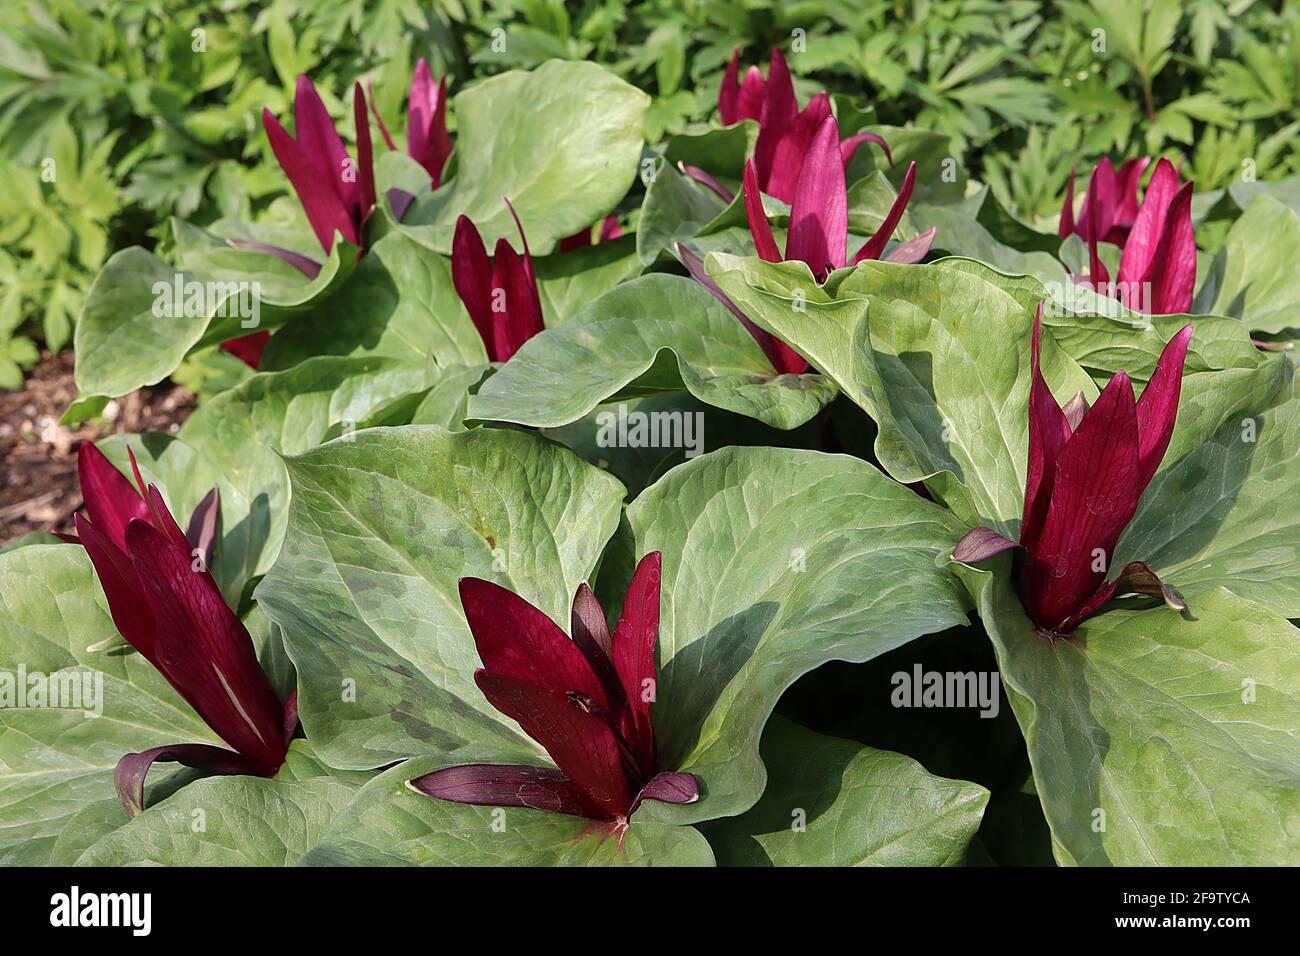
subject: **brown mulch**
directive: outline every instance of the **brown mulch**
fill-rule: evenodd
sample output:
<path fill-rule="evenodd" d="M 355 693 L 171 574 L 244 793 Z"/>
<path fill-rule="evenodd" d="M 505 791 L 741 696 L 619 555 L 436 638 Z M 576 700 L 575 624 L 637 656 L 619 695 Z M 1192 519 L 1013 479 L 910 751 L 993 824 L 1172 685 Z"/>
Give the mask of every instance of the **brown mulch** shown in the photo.
<path fill-rule="evenodd" d="M 23 391 L 0 391 L 0 520 L 0 546 L 31 531 L 70 531 L 74 513 L 83 505 L 76 474 L 77 451 L 82 442 L 121 432 L 159 431 L 174 434 L 195 406 L 195 398 L 185 389 L 166 381 L 111 402 L 101 417 L 69 429 L 58 421 L 76 395 L 71 351 L 54 356 L 45 351 L 40 362 L 29 372 Z"/>

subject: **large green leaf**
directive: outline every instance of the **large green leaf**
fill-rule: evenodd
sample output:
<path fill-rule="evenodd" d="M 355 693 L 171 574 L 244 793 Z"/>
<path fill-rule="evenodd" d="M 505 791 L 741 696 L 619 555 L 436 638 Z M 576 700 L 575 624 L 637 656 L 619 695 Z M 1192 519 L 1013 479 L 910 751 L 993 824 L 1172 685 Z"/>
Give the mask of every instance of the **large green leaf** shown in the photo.
<path fill-rule="evenodd" d="M 304 321 L 291 323 L 277 332 L 268 344 L 259 367 L 265 371 L 280 370 L 318 355 L 392 355 L 409 362 L 420 361 L 442 365 L 485 363 L 486 355 L 482 342 L 453 287 L 448 260 L 402 234 L 390 234 L 376 242 L 359 264 L 351 280 L 339 293 L 319 305 Z"/>
<path fill-rule="evenodd" d="M 91 287 L 75 330 L 76 383 L 80 393 L 113 397 L 124 394 L 144 385 L 156 383 L 177 367 L 186 353 L 201 340 L 210 316 L 154 316 L 155 283 L 174 284 L 179 271 L 150 252 L 138 247 L 131 247 L 115 253 L 104 266 Z M 181 273 L 184 282 L 196 277 Z"/>
<path fill-rule="evenodd" d="M 538 290 L 546 327 L 553 327 L 567 321 L 600 295 L 617 285 L 640 274 L 643 267 L 636 254 L 634 236 L 623 236 L 617 239 L 543 257 L 535 261 Z"/>
<path fill-rule="evenodd" d="M 1018 534 L 1027 457 L 1027 404 L 1030 379 L 1029 342 L 1034 307 L 1043 287 L 1031 278 L 1008 277 L 969 260 L 945 260 L 922 267 L 866 262 L 818 289 L 801 263 L 772 264 L 714 254 L 708 261 L 718 283 L 758 322 L 789 342 L 876 420 L 880 428 L 874 451 L 889 472 L 902 482 L 923 481 L 969 527 L 988 525 L 1013 538 Z M 1300 550 L 1295 547 L 1297 520 L 1286 502 L 1300 490 L 1300 442 L 1291 362 L 1284 355 L 1263 356 L 1250 348 L 1244 327 L 1232 320 L 1207 316 L 1200 324 L 1187 362 L 1177 426 L 1163 463 L 1117 551 L 1115 562 L 1143 559 L 1184 594 L 1219 583 L 1251 598 L 1270 601 L 1282 613 L 1300 615 Z M 1168 316 L 1143 326 L 1127 319 L 1053 315 L 1044 323 L 1043 374 L 1060 402 L 1082 389 L 1091 400 L 1097 385 L 1072 355 L 1106 377 L 1125 366 L 1139 384 L 1149 376 L 1161 349 L 1185 317 Z M 797 289 L 808 295 L 804 313 L 790 308 Z"/>
<path fill-rule="evenodd" d="M 1024 415 L 1030 384 L 1028 348 L 1033 315 L 1017 287 L 1003 285 L 1007 278 L 985 266 L 969 272 L 958 259 L 922 267 L 870 261 L 832 277 L 836 281 L 819 288 L 802 262 L 771 264 L 713 253 L 708 260 L 709 271 L 725 292 L 759 324 L 789 343 L 875 419 L 881 429 L 874 448 L 879 460 L 899 482 L 925 481 L 933 494 L 970 525 L 987 524 L 1007 531 L 1020 514 L 1026 456 L 1027 428 Z M 1044 371 L 1062 401 L 1081 388 L 1092 398 L 1097 391 L 1085 372 L 1044 336 Z"/>
<path fill-rule="evenodd" d="M 1052 834 L 1059 863 L 1137 865 L 1296 865 L 1300 860 L 1300 749 L 1295 732 L 1300 723 L 1300 631 L 1264 607 L 1221 589 L 1202 591 L 1184 615 L 1162 606 L 1142 610 L 1114 609 L 1081 625 L 1068 640 L 1049 641 L 1036 632 L 1007 581 L 1010 558 L 1001 558 L 996 573 L 966 572 L 997 654 L 1003 684 L 1026 739 L 1037 788 Z"/>
<path fill-rule="evenodd" d="M 661 160 L 655 168 L 653 177 L 647 187 L 638 221 L 636 238 L 637 252 L 643 264 L 650 265 L 666 253 L 672 255 L 676 243 L 688 240 L 702 232 L 715 230 L 724 224 L 735 225 L 732 221 L 743 207 L 736 196 L 730 204 L 713 191 L 678 171 L 675 166 Z"/>
<path fill-rule="evenodd" d="M 615 207 L 635 180 L 642 144 L 642 122 L 650 98 L 601 67 L 589 62 L 549 61 L 531 72 L 512 71 L 481 81 L 456 96 L 451 106 L 457 122 L 455 153 L 457 174 L 439 189 L 418 195 L 398 229 L 439 252 L 449 253 L 457 217 L 466 214 L 476 224 L 489 250 L 502 235 L 518 245 L 517 229 L 501 197 L 508 197 L 518 212 L 533 252 L 545 255 L 558 240 L 592 225 Z"/>
<path fill-rule="evenodd" d="M 112 621 L 88 557 L 80 546 L 34 545 L 0 555 L 0 674 L 16 682 L 20 665 L 27 675 L 89 675 L 89 682 L 102 680 L 100 716 L 87 716 L 99 707 L 71 707 L 76 699 L 60 698 L 61 707 L 16 707 L 16 700 L 0 708 L 0 860 L 7 865 L 46 863 L 67 822 L 85 808 L 105 802 L 116 808 L 116 826 L 128 822 L 114 791 L 113 770 L 123 754 L 179 742 L 222 743 L 149 663 L 125 646 Z M 150 794 L 166 786 L 166 764 L 150 777 Z"/>
<path fill-rule="evenodd" d="M 1286 205 L 1300 215 L 1300 176 L 1292 176 L 1286 179 L 1268 182 L 1236 180 L 1227 188 L 1231 197 L 1242 210 L 1248 209 L 1250 205 L 1257 196 L 1264 195 L 1274 199 Z"/>
<path fill-rule="evenodd" d="M 315 845 L 364 781 L 364 774 L 331 772 L 312 759 L 307 741 L 294 741 L 286 765 L 274 779 L 244 776 L 214 776 L 193 783 L 97 840 L 77 860 L 78 865 L 97 866 L 150 865 L 173 866 L 293 866 Z"/>
<path fill-rule="evenodd" d="M 1295 267 L 1300 258 L 1300 214 L 1268 195 L 1258 195 L 1231 228 L 1198 295 L 1196 310 L 1237 317 L 1251 330 L 1267 333 L 1279 333 L 1287 329 L 1300 329 L 1300 289 L 1295 281 Z"/>
<path fill-rule="evenodd" d="M 259 373 L 203 403 L 174 438 L 165 435 L 115 436 L 102 443 L 103 449 L 124 473 L 130 474 L 124 446 L 129 444 L 139 460 L 146 481 L 158 482 L 177 519 L 185 519 L 206 492 L 215 486 L 221 494 L 221 537 L 212 568 L 229 603 L 235 604 L 249 579 L 266 572 L 274 561 L 284 533 L 290 485 L 280 455 L 297 453 L 315 445 L 334 432 L 354 433 L 372 414 L 398 398 L 421 392 L 441 375 L 437 368 L 384 356 L 316 357 L 282 372 Z"/>
<path fill-rule="evenodd" d="M 265 252 L 232 246 L 226 239 L 177 218 L 171 220 L 177 257 L 181 267 L 205 281 L 257 282 L 259 286 L 263 306 L 287 312 L 305 311 L 326 298 L 345 283 L 356 264 L 355 250 L 345 244 L 339 245 L 326 257 L 304 220 L 302 234 L 304 241 L 291 243 L 277 235 L 267 236 L 254 230 L 232 228 L 227 230 L 244 239 L 259 239 L 290 248 L 314 260 L 323 260 L 319 274 L 312 280 L 295 267 L 277 256 Z"/>
<path fill-rule="evenodd" d="M 585 459 L 614 475 L 625 485 L 629 497 L 633 497 L 688 458 L 729 445 L 816 447 L 821 437 L 821 424 L 816 419 L 795 430 L 781 431 L 754 419 L 713 408 L 684 393 L 668 393 L 597 406 L 592 412 L 570 425 L 542 430 L 546 436 L 572 449 Z M 635 442 L 619 440 L 620 421 L 624 424 L 623 435 L 632 438 L 640 415 L 640 423 L 667 423 L 652 431 L 648 426 Z M 679 434 L 691 443 L 674 439 Z"/>
<path fill-rule="evenodd" d="M 961 863 L 990 796 L 988 791 L 976 784 L 934 776 L 909 757 L 822 735 L 780 717 L 771 718 L 764 733 L 760 752 L 770 775 L 761 800 L 743 815 L 707 823 L 702 827 L 721 865 L 780 866 L 941 866 Z"/>
<path fill-rule="evenodd" d="M 769 425 L 787 430 L 805 422 L 834 397 L 835 388 L 819 374 L 777 375 L 758 345 L 733 314 L 695 280 L 654 273 L 611 289 L 564 325 L 537 334 L 469 400 L 469 417 L 553 428 L 575 422 L 607 400 L 686 391 L 707 404 L 755 418 Z"/>
<path fill-rule="evenodd" d="M 457 758 L 427 756 L 406 761 L 378 776 L 358 793 L 354 801 L 342 812 L 304 862 L 313 865 L 475 865 L 548 866 L 617 865 L 710 866 L 714 858 L 704 837 L 694 828 L 642 821 L 638 812 L 622 837 L 586 819 L 536 810 L 471 806 L 433 799 L 413 791 L 406 784 L 412 778 L 463 762 Z M 539 763 L 516 753 L 482 754 L 482 760 L 504 763 Z"/>
<path fill-rule="evenodd" d="M 249 305 L 245 293 L 231 292 L 227 283 L 260 281 L 260 271 L 248 275 L 224 270 L 220 278 L 176 268 L 137 246 L 114 253 L 91 286 L 75 331 L 76 385 L 83 396 L 99 398 L 119 396 L 146 385 L 155 384 L 176 369 L 191 348 L 248 333 L 241 325 L 241 309 Z M 355 249 L 338 242 L 318 281 L 325 283 L 307 297 L 320 297 L 343 284 L 355 260 Z M 205 282 L 203 297 L 194 301 L 195 315 L 185 302 L 173 302 L 170 311 L 154 289 L 158 282 L 174 290 L 177 283 Z M 289 310 L 260 299 L 258 328 L 274 327 L 288 316 Z M 210 295 L 207 283 L 213 283 Z"/>
<path fill-rule="evenodd" d="M 479 659 L 459 602 L 457 580 L 464 575 L 488 578 L 509 587 L 559 621 L 567 621 L 570 601 L 579 583 L 591 576 L 601 550 L 616 526 L 623 489 L 616 480 L 538 436 L 511 430 L 480 430 L 450 434 L 432 425 L 366 430 L 287 460 L 293 491 L 284 549 L 255 594 L 262 607 L 283 629 L 286 646 L 299 672 L 299 712 L 318 753 L 334 767 L 368 769 L 429 752 L 470 755 L 483 748 L 537 755 L 537 748 L 490 707 L 472 680 Z"/>
<path fill-rule="evenodd" d="M 858 459 L 809 451 L 760 448 L 725 448 L 676 467 L 637 498 L 626 512 L 636 556 L 660 550 L 663 562 L 658 677 L 654 718 L 660 767 L 691 771 L 704 786 L 701 801 L 687 806 L 652 806 L 641 812 L 671 821 L 694 822 L 740 813 L 757 801 L 765 783 L 758 738 L 777 698 L 799 676 L 829 660 L 864 661 L 922 635 L 963 622 L 965 605 L 960 586 L 939 564 L 963 530 L 948 513 Z M 624 560 L 599 582 L 609 604 L 622 596 L 618 578 L 629 562 Z"/>
<path fill-rule="evenodd" d="M 917 205 L 909 210 L 913 222 L 919 230 L 936 229 L 932 246 L 934 250 L 981 261 L 1008 274 L 1031 275 L 1044 281 L 1062 285 L 1070 281 L 1064 265 L 1052 254 L 1038 250 L 1022 251 L 998 240 L 976 219 L 966 215 L 956 207 Z"/>

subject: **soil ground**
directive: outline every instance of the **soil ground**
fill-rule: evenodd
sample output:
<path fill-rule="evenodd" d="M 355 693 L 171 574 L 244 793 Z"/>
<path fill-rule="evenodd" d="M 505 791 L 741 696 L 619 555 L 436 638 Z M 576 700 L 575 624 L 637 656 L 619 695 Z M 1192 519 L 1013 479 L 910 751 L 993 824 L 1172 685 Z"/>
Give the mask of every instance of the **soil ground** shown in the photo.
<path fill-rule="evenodd" d="M 101 417 L 70 429 L 57 422 L 76 394 L 73 373 L 73 354 L 69 351 L 53 357 L 47 352 L 29 373 L 23 391 L 0 391 L 0 540 L 1 546 L 31 531 L 70 531 L 74 513 L 83 505 L 76 474 L 77 451 L 82 442 L 121 432 L 159 431 L 174 434 L 195 406 L 194 397 L 185 389 L 166 381 L 111 402 Z"/>

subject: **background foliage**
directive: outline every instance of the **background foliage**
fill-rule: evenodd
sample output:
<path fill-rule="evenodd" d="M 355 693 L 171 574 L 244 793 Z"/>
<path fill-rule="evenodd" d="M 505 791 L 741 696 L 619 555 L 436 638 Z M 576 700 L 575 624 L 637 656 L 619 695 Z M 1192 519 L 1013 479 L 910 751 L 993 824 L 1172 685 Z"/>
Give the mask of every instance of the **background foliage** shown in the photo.
<path fill-rule="evenodd" d="M 1176 157 L 1201 191 L 1226 186 L 1249 163 L 1258 178 L 1280 179 L 1299 169 L 1300 7 L 1277 0 L 911 0 L 642 0 L 442 0 L 434 5 L 410 0 L 208 0 L 0 0 L 0 175 L 9 186 L 0 196 L 0 387 L 16 387 L 38 355 L 35 338 L 55 352 L 66 345 L 90 282 L 110 253 L 125 246 L 167 244 L 171 214 L 205 225 L 223 216 L 254 217 L 286 189 L 260 128 L 260 110 L 284 111 L 296 75 L 308 71 L 329 100 L 362 74 L 373 73 L 382 113 L 395 117 L 413 61 L 422 55 L 459 90 L 477 78 L 558 58 L 597 60 L 654 96 L 646 136 L 653 142 L 713 113 L 724 63 L 737 46 L 746 64 L 765 62 L 767 51 L 803 29 L 806 49 L 790 57 L 793 71 L 830 90 L 868 97 L 885 124 L 949 133 L 959 162 L 1010 210 L 1033 222 L 1054 217 L 1069 173 L 1107 154 L 1164 153 Z M 1105 30 L 1105 56 L 1093 52 L 1097 29 Z M 47 159 L 55 161 L 53 182 L 41 177 Z"/>

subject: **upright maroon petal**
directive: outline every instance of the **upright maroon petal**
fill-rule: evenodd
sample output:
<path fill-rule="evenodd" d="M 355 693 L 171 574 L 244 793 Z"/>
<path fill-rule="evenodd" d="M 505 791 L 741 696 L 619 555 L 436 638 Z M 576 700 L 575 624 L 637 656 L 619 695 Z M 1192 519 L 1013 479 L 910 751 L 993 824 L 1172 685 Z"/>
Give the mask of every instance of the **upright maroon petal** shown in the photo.
<path fill-rule="evenodd" d="M 168 508 L 156 484 L 149 484 L 146 494 L 146 498 L 150 512 L 149 523 L 172 541 L 176 547 L 186 551 L 192 550 L 189 540 L 181 529 Z"/>
<path fill-rule="evenodd" d="M 1146 190 L 1142 203 L 1124 246 L 1117 277 L 1125 304 L 1133 309 L 1142 301 L 1142 284 L 1150 281 L 1153 261 L 1165 227 L 1166 215 L 1179 189 L 1178 176 L 1171 163 L 1163 157 L 1157 164 Z"/>
<path fill-rule="evenodd" d="M 111 617 L 118 631 L 129 644 L 148 659 L 152 660 L 154 652 L 155 621 L 148 599 L 141 585 L 134 566 L 123 551 L 92 523 L 78 514 L 74 517 L 79 543 L 85 547 L 107 599 Z"/>
<path fill-rule="evenodd" d="M 129 554 L 154 614 L 156 631 L 151 662 L 222 739 L 244 756 L 268 768 L 279 768 L 285 753 L 282 726 L 283 709 L 259 664 L 246 628 L 225 603 L 209 571 L 194 569 L 188 542 L 179 544 L 164 532 L 138 519 L 129 525 L 126 536 Z"/>
<path fill-rule="evenodd" d="M 913 160 L 909 166 L 900 190 L 880 227 L 860 249 L 853 259 L 854 264 L 864 260 L 878 260 L 902 217 L 913 191 L 915 178 L 916 164 Z"/>
<path fill-rule="evenodd" d="M 1048 512 L 1059 455 L 1073 431 L 1044 378 L 1040 369 L 1041 328 L 1043 305 L 1040 301 L 1036 314 L 1031 339 L 1031 384 L 1028 415 L 1028 465 L 1020 537 L 1020 543 L 1031 550 L 1035 547 Z"/>
<path fill-rule="evenodd" d="M 335 232 L 339 232 L 352 244 L 359 245 L 359 238 L 347 208 L 334 183 L 334 178 L 313 163 L 302 146 L 291 137 L 268 110 L 263 110 L 263 121 L 273 152 L 289 180 L 322 247 L 327 254 L 332 250 Z"/>
<path fill-rule="evenodd" d="M 497 361 L 508 361 L 523 344 L 543 329 L 543 322 L 535 284 L 530 274 L 527 259 L 521 259 L 507 241 L 502 237 L 494 250 L 492 288 L 495 297 L 498 290 L 504 290 L 505 312 L 499 312 L 493 302 L 493 325 Z"/>
<path fill-rule="evenodd" d="M 571 633 L 573 642 L 581 651 L 606 692 L 611 714 L 617 717 L 626 705 L 626 698 L 619 675 L 613 660 L 613 641 L 603 609 L 589 586 L 584 582 L 578 588 L 573 602 L 571 616 Z"/>
<path fill-rule="evenodd" d="M 453 238 L 451 265 L 453 284 L 459 296 L 483 341 L 490 361 L 497 361 L 491 296 L 492 266 L 477 228 L 468 217 L 461 215 L 458 219 Z"/>
<path fill-rule="evenodd" d="M 1127 375 L 1121 371 L 1115 375 L 1063 448 L 1059 457 L 1046 520 L 1036 544 L 1030 548 L 1022 579 L 1022 597 L 1031 616 L 1042 628 L 1060 629 L 1103 581 L 1119 536 L 1134 514 L 1140 497 L 1136 405 Z"/>
<path fill-rule="evenodd" d="M 414 70 L 409 94 L 407 143 L 409 155 L 419 161 L 425 153 L 433 123 L 437 97 L 436 88 L 431 71 L 425 59 L 420 57 Z"/>
<path fill-rule="evenodd" d="M 590 815 L 591 806 L 582 791 L 559 769 L 524 765 L 495 765 L 474 764 L 445 768 L 410 780 L 408 786 L 419 793 L 438 799 L 469 805 L 515 807 L 582 816 Z"/>
<path fill-rule="evenodd" d="M 661 553 L 656 551 L 648 554 L 639 562 L 628 589 L 621 616 L 613 637 L 613 658 L 627 698 L 628 706 L 619 728 L 623 738 L 633 750 L 643 780 L 648 780 L 655 770 L 655 749 L 651 710 L 657 691 L 657 677 L 655 653 L 658 639 L 660 607 Z"/>
<path fill-rule="evenodd" d="M 760 119 L 767 92 L 767 85 L 758 66 L 751 66 L 747 70 L 742 81 L 738 106 L 739 115 L 738 120 L 752 119 L 756 121 Z"/>
<path fill-rule="evenodd" d="M 421 164 L 430 175 L 433 188 L 438 188 L 445 165 L 453 147 L 446 125 L 447 82 L 445 77 L 436 85 L 426 61 L 422 57 L 417 64 L 412 83 L 408 111 L 408 153 Z"/>
<path fill-rule="evenodd" d="M 295 94 L 294 111 L 296 138 L 305 154 L 326 184 L 347 205 L 356 205 L 359 186 L 354 182 L 348 182 L 343 176 L 351 164 L 346 148 L 313 84 L 304 74 L 298 78 Z"/>
<path fill-rule="evenodd" d="M 740 96 L 739 71 L 740 48 L 738 46 L 733 49 L 732 55 L 724 72 L 719 95 L 718 108 L 721 121 L 724 126 L 731 126 L 740 120 L 739 105 Z"/>
<path fill-rule="evenodd" d="M 444 76 L 440 81 L 437 89 L 433 112 L 433 120 L 426 143 L 422 164 L 431 175 L 433 188 L 438 188 L 441 183 L 441 178 L 453 148 L 452 141 L 446 125 L 447 80 Z"/>
<path fill-rule="evenodd" d="M 216 774 L 272 776 L 277 768 L 264 767 L 231 750 L 207 744 L 175 744 L 124 755 L 117 763 L 114 774 L 115 789 L 128 817 L 134 817 L 145 810 L 144 783 L 149 770 L 155 762 L 177 762 L 189 767 Z"/>
<path fill-rule="evenodd" d="M 78 450 L 78 478 L 86 512 L 92 523 L 119 549 L 125 548 L 125 529 L 131 518 L 146 518 L 149 513 L 147 503 L 125 475 L 118 471 L 91 441 L 83 441 Z"/>
<path fill-rule="evenodd" d="M 598 703 L 608 712 L 609 703 L 599 679 L 577 645 L 544 613 L 508 589 L 481 579 L 466 577 L 459 581 L 460 598 L 483 665 L 493 675 L 531 683 L 559 694 L 575 692 Z"/>
<path fill-rule="evenodd" d="M 1109 273 L 1098 253 L 1098 236 L 1090 227 L 1085 231 L 1085 219 L 1100 221 L 1102 217 L 1101 200 L 1102 189 L 1099 184 L 1100 167 L 1096 167 L 1092 175 L 1079 222 L 1079 234 L 1085 238 L 1089 251 L 1089 283 L 1093 289 L 1109 294 L 1108 288 L 1110 281 Z"/>
<path fill-rule="evenodd" d="M 1181 390 L 1181 383 L 1186 354 L 1194 329 L 1193 325 L 1187 324 L 1165 346 L 1152 375 L 1137 404 L 1137 420 L 1139 439 L 1139 493 L 1146 488 L 1158 469 L 1169 444 L 1176 420 Z"/>
<path fill-rule="evenodd" d="M 534 286 L 534 298 L 536 298 L 535 283 L 531 254 L 521 220 L 508 197 L 502 197 L 515 223 L 520 236 L 523 253 L 523 260 L 529 280 Z M 537 309 L 540 315 L 540 304 Z"/>
<path fill-rule="evenodd" d="M 793 122 L 777 142 L 773 150 L 771 170 L 764 187 L 765 191 L 787 203 L 793 203 L 800 179 L 813 141 L 825 120 L 831 116 L 829 96 L 823 92 L 813 97 L 803 111 L 797 114 Z M 839 148 L 837 132 L 836 155 L 842 167 L 842 153 Z"/>
<path fill-rule="evenodd" d="M 613 819 L 627 815 L 633 799 L 624 773 L 623 755 L 614 732 L 603 719 L 587 710 L 566 693 L 481 669 L 475 672 L 475 681 L 493 707 L 517 722 L 527 735 L 543 746 L 562 772 L 581 791 L 588 806 L 588 816 Z"/>
<path fill-rule="evenodd" d="M 1072 167 L 1066 186 L 1066 190 L 1058 222 L 1058 237 L 1063 239 L 1074 233 L 1075 229 L 1074 213 L 1073 209 L 1075 169 Z"/>
<path fill-rule="evenodd" d="M 750 231 L 759 257 L 768 262 L 781 262 L 783 257 L 777 245 L 763 208 L 762 199 L 755 166 L 753 160 L 747 160 L 743 182 L 743 197 Z"/>
<path fill-rule="evenodd" d="M 754 158 L 759 184 L 766 189 L 772 173 L 777 146 L 793 127 L 798 114 L 797 101 L 787 63 L 779 49 L 773 48 L 765 95 L 760 116 L 760 131 L 755 147 Z M 792 184 L 797 173 L 797 166 L 790 178 Z M 788 196 L 783 201 L 790 201 Z"/>
<path fill-rule="evenodd" d="M 843 164 L 840 156 L 838 129 L 834 116 L 827 116 L 816 133 L 805 158 L 798 180 L 791 209 L 786 251 L 787 258 L 804 261 L 819 280 L 824 280 L 828 273 L 845 265 L 848 229 L 847 196 Z"/>
<path fill-rule="evenodd" d="M 1102 242 L 1110 229 L 1118 203 L 1118 188 L 1116 171 L 1108 157 L 1104 157 L 1094 168 L 1082 212 L 1078 220 L 1077 233 L 1086 241 L 1092 238 Z"/>
<path fill-rule="evenodd" d="M 408 151 L 430 174 L 434 189 L 440 185 L 441 175 L 453 146 L 446 125 L 447 82 L 445 77 L 436 85 L 426 59 L 420 57 L 415 69 L 411 87 L 408 126 Z"/>
<path fill-rule="evenodd" d="M 1188 312 L 1192 305 L 1197 269 L 1197 256 L 1190 208 L 1194 183 L 1188 182 L 1181 187 L 1168 209 L 1156 253 L 1153 258 L 1150 278 L 1152 286 L 1151 314 L 1175 314 Z"/>
<path fill-rule="evenodd" d="M 357 179 L 359 187 L 360 201 L 357 218 L 358 232 L 376 203 L 376 191 L 374 175 L 373 154 L 368 115 L 362 87 L 359 82 L 354 84 L 354 116 L 357 144 Z"/>

